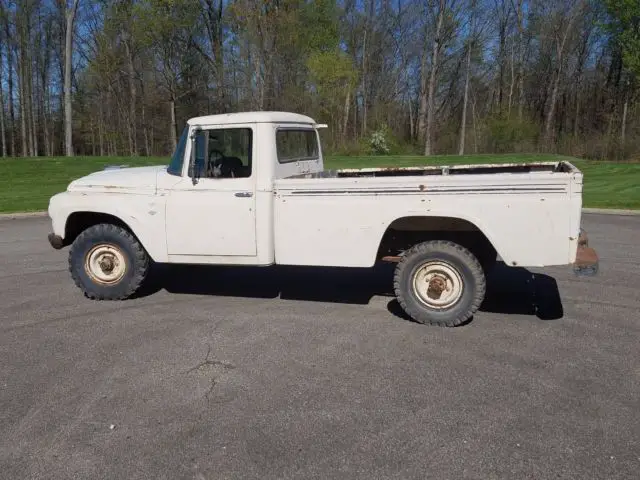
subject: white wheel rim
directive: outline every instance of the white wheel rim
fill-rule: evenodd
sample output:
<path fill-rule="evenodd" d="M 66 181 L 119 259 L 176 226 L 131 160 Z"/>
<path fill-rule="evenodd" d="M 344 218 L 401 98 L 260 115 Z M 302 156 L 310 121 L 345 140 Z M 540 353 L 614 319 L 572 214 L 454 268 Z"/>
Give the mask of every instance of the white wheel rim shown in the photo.
<path fill-rule="evenodd" d="M 124 255 L 120 249 L 113 245 L 101 244 L 93 247 L 87 254 L 85 258 L 85 270 L 92 280 L 100 284 L 109 285 L 116 283 L 121 280 L 126 271 L 126 260 Z"/>
<path fill-rule="evenodd" d="M 421 302 L 430 308 L 440 310 L 448 308 L 458 302 L 462 295 L 463 291 L 463 283 L 462 278 L 456 269 L 449 264 L 441 261 L 431 261 L 423 265 L 416 270 L 413 276 L 413 288 L 416 295 Z"/>

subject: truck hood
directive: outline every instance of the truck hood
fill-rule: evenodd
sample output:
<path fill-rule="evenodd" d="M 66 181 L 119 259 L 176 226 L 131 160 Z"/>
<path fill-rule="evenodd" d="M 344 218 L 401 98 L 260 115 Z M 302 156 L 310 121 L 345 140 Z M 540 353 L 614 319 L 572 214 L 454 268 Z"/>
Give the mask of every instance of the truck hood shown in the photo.
<path fill-rule="evenodd" d="M 152 166 L 111 169 L 95 172 L 75 180 L 70 183 L 67 189 L 69 191 L 83 191 L 100 192 L 153 194 L 156 190 L 158 174 L 166 169 L 166 166 Z"/>

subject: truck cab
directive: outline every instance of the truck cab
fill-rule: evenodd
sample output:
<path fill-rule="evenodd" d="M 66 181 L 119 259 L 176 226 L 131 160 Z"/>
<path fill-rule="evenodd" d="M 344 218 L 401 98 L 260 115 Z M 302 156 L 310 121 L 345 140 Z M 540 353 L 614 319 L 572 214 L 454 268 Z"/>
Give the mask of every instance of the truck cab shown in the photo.
<path fill-rule="evenodd" d="M 168 165 L 104 170 L 73 181 L 65 191 L 50 199 L 49 214 L 53 221 L 52 241 L 59 246 L 70 245 L 81 230 L 101 217 L 127 226 L 136 236 L 154 261 L 162 263 L 177 263 L 267 265 L 274 263 L 273 204 L 274 180 L 323 170 L 322 150 L 318 130 L 324 127 L 306 115 L 284 112 L 244 112 L 190 118 L 184 128 Z"/>
<path fill-rule="evenodd" d="M 250 114 L 216 115 L 191 119 L 183 131 L 177 148 L 166 171 L 158 177 L 158 195 L 165 195 L 166 247 L 166 259 L 171 262 L 268 265 L 274 262 L 273 227 L 274 181 L 278 178 L 323 171 L 321 144 L 317 124 L 307 116 L 283 112 L 257 112 Z"/>

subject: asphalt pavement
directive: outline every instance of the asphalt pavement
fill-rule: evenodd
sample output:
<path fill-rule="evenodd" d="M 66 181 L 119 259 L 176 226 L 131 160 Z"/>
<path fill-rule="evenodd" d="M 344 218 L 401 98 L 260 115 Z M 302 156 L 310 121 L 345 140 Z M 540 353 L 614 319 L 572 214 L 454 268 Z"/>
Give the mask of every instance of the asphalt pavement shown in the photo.
<path fill-rule="evenodd" d="M 471 323 L 451 329 L 419 325 L 404 318 L 391 294 L 391 265 L 368 270 L 269 268 L 169 268 L 156 271 L 155 282 L 139 298 L 122 302 L 88 301 L 72 283 L 67 268 L 67 250 L 55 251 L 47 244 L 47 218 L 0 220 L 0 479 L 158 479 L 287 478 L 580 479 L 636 479 L 640 476 L 640 217 L 585 215 L 584 226 L 601 259 L 599 277 L 574 277 L 569 266 L 530 271 L 499 266 L 489 280 L 487 301 Z"/>

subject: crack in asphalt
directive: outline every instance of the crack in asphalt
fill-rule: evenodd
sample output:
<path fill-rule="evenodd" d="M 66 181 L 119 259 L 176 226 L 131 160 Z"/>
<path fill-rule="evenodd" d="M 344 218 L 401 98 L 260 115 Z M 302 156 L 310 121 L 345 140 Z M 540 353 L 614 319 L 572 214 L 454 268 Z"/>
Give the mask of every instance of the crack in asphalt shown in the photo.
<path fill-rule="evenodd" d="M 232 369 L 237 368 L 233 364 L 217 360 L 212 360 L 208 358 L 211 352 L 211 347 L 212 346 L 208 345 L 208 349 L 205 358 L 206 359 L 195 366 L 187 370 L 184 374 L 187 374 L 193 371 L 202 369 L 209 366 L 221 366 L 227 369 Z"/>
<path fill-rule="evenodd" d="M 214 359 L 210 359 L 211 347 L 209 344 L 208 346 L 207 352 L 204 360 L 193 367 L 185 371 L 184 374 L 187 375 L 192 372 L 196 371 L 200 371 L 204 372 L 210 369 L 210 368 L 221 367 L 225 370 L 235 369 L 237 367 L 230 363 Z M 209 388 L 205 394 L 205 398 L 209 404 L 211 396 L 213 391 L 217 384 L 218 376 L 214 375 L 211 379 Z"/>

